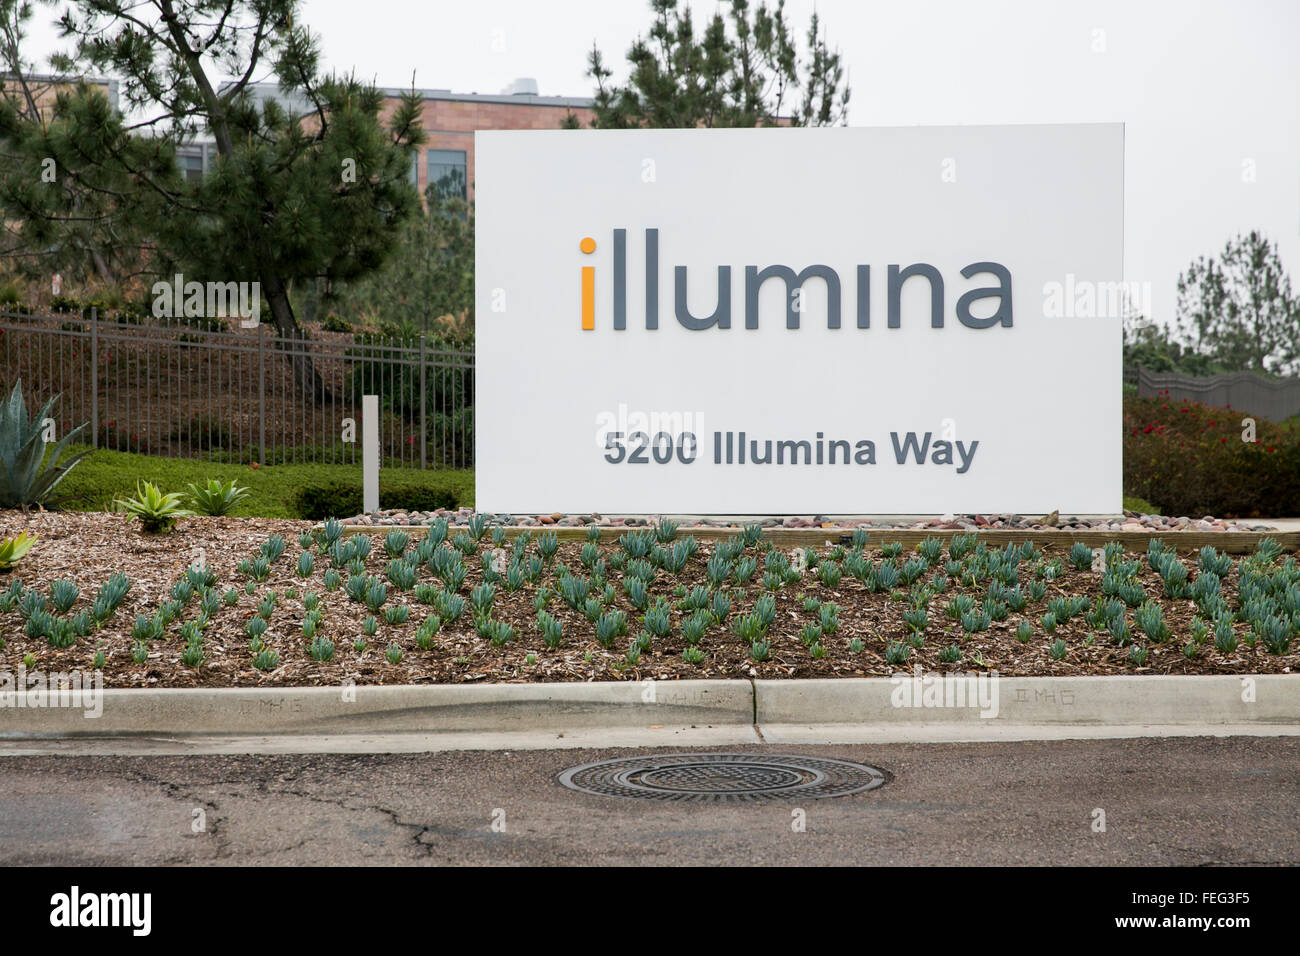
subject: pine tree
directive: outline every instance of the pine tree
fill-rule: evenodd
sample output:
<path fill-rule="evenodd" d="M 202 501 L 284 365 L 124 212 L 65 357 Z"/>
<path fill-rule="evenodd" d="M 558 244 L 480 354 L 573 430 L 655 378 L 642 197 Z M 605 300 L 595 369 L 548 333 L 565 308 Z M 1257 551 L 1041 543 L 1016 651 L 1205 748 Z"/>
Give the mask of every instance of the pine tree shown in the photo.
<path fill-rule="evenodd" d="M 56 124 L 67 146 L 60 151 L 40 125 L 9 108 L 0 122 L 0 136 L 31 163 L 47 148 L 71 178 L 86 177 L 102 189 L 117 221 L 151 238 L 150 269 L 166 277 L 176 270 L 198 281 L 258 281 L 277 331 L 285 338 L 298 333 L 289 288 L 296 281 L 317 278 L 346 281 L 376 270 L 391 251 L 403 221 L 418 209 L 419 198 L 408 182 L 412 150 L 423 141 L 418 96 L 410 92 L 383 124 L 383 92 L 350 78 L 321 73 L 317 40 L 296 19 L 298 0 L 159 0 L 147 6 L 130 0 L 73 0 L 58 22 L 72 50 L 50 60 L 64 74 L 103 73 L 121 78 L 120 94 L 128 119 L 92 105 L 88 94 L 72 93 Z M 204 131 L 216 141 L 217 167 L 197 182 L 188 181 L 175 170 L 175 149 Z M 323 398 L 326 391 L 308 356 L 290 350 L 295 379 L 304 392 Z M 59 227 L 58 210 L 6 195 L 6 205 L 29 222 L 44 219 Z M 258 71 L 273 70 L 289 110 L 274 98 L 259 98 L 251 85 Z"/>
<path fill-rule="evenodd" d="M 650 0 L 654 19 L 646 37 L 637 39 L 628 51 L 629 76 L 626 85 L 616 85 L 598 47 L 589 54 L 588 74 L 596 83 L 593 128 L 690 127 L 826 126 L 846 123 L 850 93 L 839 52 L 828 48 L 824 28 L 814 12 L 806 36 L 806 51 L 801 58 L 784 13 L 784 0 L 771 9 L 761 2 L 751 11 L 748 0 L 731 0 L 728 17 L 716 11 L 698 37 L 689 6 L 679 7 L 677 0 Z M 577 128 L 576 117 L 569 116 L 566 126 Z"/>
<path fill-rule="evenodd" d="M 1228 240 L 1220 259 L 1199 257 L 1178 280 L 1178 319 L 1181 333 L 1194 352 L 1209 356 L 1226 369 L 1274 374 L 1293 374 L 1300 365 L 1300 298 L 1292 293 L 1290 280 L 1281 264 L 1276 245 L 1256 231 Z"/>

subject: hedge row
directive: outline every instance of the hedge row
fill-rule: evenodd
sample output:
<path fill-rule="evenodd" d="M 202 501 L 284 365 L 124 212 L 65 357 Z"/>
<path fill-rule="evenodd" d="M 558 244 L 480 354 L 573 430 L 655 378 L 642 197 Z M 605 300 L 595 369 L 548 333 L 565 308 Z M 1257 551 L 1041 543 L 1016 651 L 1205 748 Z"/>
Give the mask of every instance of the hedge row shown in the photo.
<path fill-rule="evenodd" d="M 1126 397 L 1124 408 L 1124 493 L 1144 498 L 1166 514 L 1250 518 L 1300 515 L 1300 430 L 1290 424 L 1276 424 L 1255 417 L 1253 442 L 1246 413 L 1170 398 L 1167 394 L 1152 398 Z"/>
<path fill-rule="evenodd" d="M 183 491 L 188 483 L 201 484 L 210 478 L 235 482 L 249 489 L 250 496 L 234 508 L 233 515 L 318 520 L 328 517 L 352 517 L 362 510 L 362 474 L 360 465 L 278 465 L 259 468 L 189 459 L 165 458 L 101 449 L 93 452 L 75 468 L 58 487 L 51 505 L 72 510 L 112 510 L 112 501 L 134 491 L 139 480 L 149 480 L 167 491 Z M 423 470 L 386 467 L 381 473 L 381 507 L 409 510 L 430 510 L 474 506 L 474 478 L 472 470 Z"/>

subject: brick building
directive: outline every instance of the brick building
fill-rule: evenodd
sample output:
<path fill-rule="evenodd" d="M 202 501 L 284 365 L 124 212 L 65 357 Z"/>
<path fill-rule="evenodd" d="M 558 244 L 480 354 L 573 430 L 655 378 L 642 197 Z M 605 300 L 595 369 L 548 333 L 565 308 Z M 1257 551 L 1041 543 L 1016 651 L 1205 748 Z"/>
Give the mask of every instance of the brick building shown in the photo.
<path fill-rule="evenodd" d="M 480 130 L 559 129 L 571 114 L 585 127 L 593 117 L 590 97 L 539 96 L 534 80 L 517 80 L 500 94 L 458 93 L 443 89 L 417 90 L 423 100 L 422 123 L 427 139 L 414 158 L 411 171 L 411 181 L 423 195 L 429 183 L 436 183 L 445 194 L 473 199 L 474 131 Z M 253 95 L 259 98 L 274 98 L 295 111 L 307 113 L 311 106 L 304 101 L 286 98 L 275 83 L 252 85 Z M 397 107 L 405 90 L 385 87 L 387 113 Z M 209 163 L 215 154 L 211 145 L 195 144 L 192 151 Z"/>
<path fill-rule="evenodd" d="M 28 74 L 24 76 L 25 86 L 14 74 L 0 73 L 0 97 L 11 99 L 19 105 L 20 110 L 27 110 L 26 96 L 29 92 L 42 119 L 47 120 L 51 117 L 58 92 L 74 90 L 79 78 L 38 74 Z M 84 81 L 93 89 L 101 90 L 115 111 L 118 107 L 118 81 L 103 78 L 83 77 Z"/>

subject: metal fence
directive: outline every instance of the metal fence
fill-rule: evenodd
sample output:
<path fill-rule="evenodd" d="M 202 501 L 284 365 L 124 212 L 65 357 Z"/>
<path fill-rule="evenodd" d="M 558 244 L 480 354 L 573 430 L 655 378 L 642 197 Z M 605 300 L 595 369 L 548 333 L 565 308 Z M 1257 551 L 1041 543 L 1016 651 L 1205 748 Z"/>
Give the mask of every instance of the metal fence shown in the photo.
<path fill-rule="evenodd" d="M 7 393 L 20 378 L 29 407 L 61 394 L 53 413 L 61 429 L 88 422 L 84 440 L 95 447 L 240 463 L 358 463 L 362 394 L 380 395 L 382 454 L 388 464 L 409 467 L 470 467 L 473 463 L 474 351 L 440 346 L 423 338 L 408 340 L 330 333 L 279 335 L 264 323 L 248 329 L 212 320 L 144 320 L 140 325 L 104 320 L 92 311 L 85 315 L 28 315 L 0 312 L 0 380 Z"/>
<path fill-rule="evenodd" d="M 1156 372 L 1140 367 L 1137 378 L 1139 396 L 1153 396 L 1165 392 L 1175 399 L 1196 401 L 1206 405 L 1223 408 L 1228 407 L 1271 421 L 1279 422 L 1300 414 L 1300 379 L 1271 379 L 1247 372 L 1198 377 L 1172 372 Z"/>

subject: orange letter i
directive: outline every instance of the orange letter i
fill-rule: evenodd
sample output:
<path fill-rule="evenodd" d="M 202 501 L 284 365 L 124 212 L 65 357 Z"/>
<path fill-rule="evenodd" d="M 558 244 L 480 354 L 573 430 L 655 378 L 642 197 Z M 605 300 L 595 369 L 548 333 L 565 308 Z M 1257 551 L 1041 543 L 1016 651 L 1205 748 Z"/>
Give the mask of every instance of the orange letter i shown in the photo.
<path fill-rule="evenodd" d="M 582 271 L 582 329 L 590 331 L 595 329 L 594 321 L 595 307 L 594 299 L 595 291 L 594 275 L 595 271 L 594 266 L 583 266 Z M 594 239 L 587 237 L 581 240 L 580 249 L 583 253 L 589 255 L 595 251 L 596 245 Z"/>

